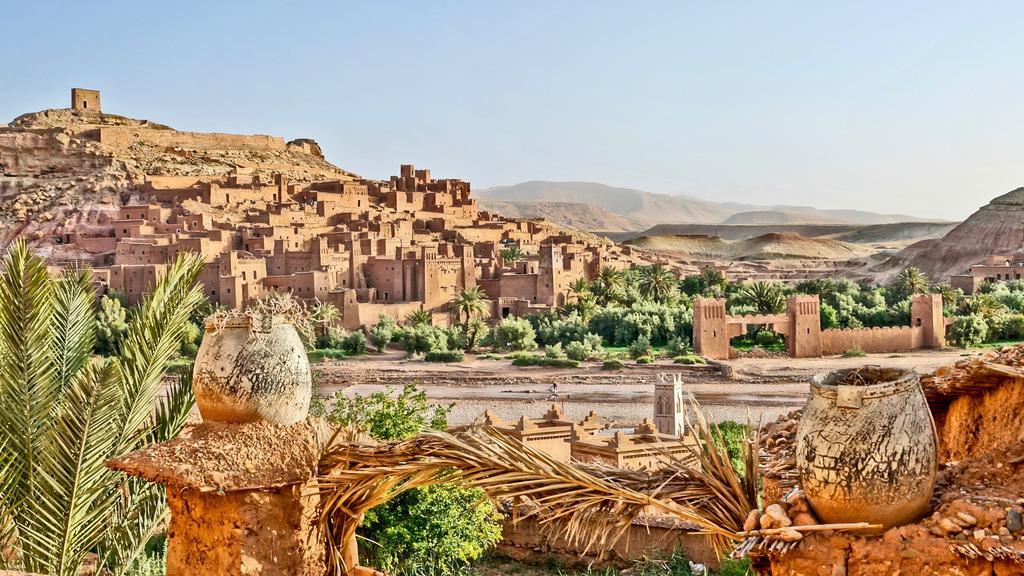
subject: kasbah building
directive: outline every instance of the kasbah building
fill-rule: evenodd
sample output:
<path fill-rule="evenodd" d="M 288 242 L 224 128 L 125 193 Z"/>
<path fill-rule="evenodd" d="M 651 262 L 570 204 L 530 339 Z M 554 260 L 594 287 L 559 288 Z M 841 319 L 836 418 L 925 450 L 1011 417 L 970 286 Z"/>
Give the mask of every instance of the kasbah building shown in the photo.
<path fill-rule="evenodd" d="M 61 242 L 83 246 L 98 256 L 92 264 L 102 289 L 122 292 L 132 304 L 140 300 L 181 251 L 199 253 L 207 263 L 200 280 L 210 301 L 229 307 L 241 307 L 272 293 L 287 293 L 302 301 L 332 303 L 342 312 L 344 328 L 354 329 L 375 324 L 381 314 L 400 319 L 413 310 L 429 310 L 439 326 L 451 323 L 450 303 L 462 289 L 479 285 L 490 300 L 492 319 L 562 306 L 570 296 L 569 286 L 578 278 L 592 280 L 602 267 L 626 268 L 641 261 L 641 257 L 608 241 L 573 231 L 560 230 L 545 222 L 511 219 L 479 210 L 468 181 L 434 178 L 430 171 L 407 164 L 388 180 L 353 178 L 309 182 L 293 181 L 283 174 L 244 174 L 237 171 L 215 176 L 170 176 L 148 175 L 121 206 L 109 232 L 68 234 Z M 104 126 L 73 136 L 95 140 L 102 146 L 123 149 L 140 146 L 270 151 L 299 145 L 318 155 L 319 147 L 312 141 L 285 142 L 277 137 L 195 133 L 120 126 Z M 86 115 L 100 113 L 99 91 L 75 89 L 72 96 L 72 111 Z M 524 256 L 519 262 L 502 262 L 501 250 L 516 245 Z"/>

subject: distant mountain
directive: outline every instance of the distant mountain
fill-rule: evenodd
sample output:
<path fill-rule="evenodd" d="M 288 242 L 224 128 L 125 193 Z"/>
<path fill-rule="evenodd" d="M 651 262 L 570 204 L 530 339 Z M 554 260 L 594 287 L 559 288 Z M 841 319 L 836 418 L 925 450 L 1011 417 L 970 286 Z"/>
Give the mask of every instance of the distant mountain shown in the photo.
<path fill-rule="evenodd" d="M 1019 188 L 992 200 L 950 231 L 942 238 L 923 240 L 909 246 L 895 255 L 893 263 L 900 267 L 910 265 L 919 267 L 934 281 L 945 281 L 952 274 L 965 273 L 969 267 L 982 261 L 988 255 L 1010 255 L 1024 250 L 1024 188 Z"/>
<path fill-rule="evenodd" d="M 487 199 L 480 199 L 479 208 L 508 217 L 526 219 L 543 218 L 555 225 L 590 231 L 615 232 L 623 232 L 642 229 L 642 225 L 621 215 L 610 212 L 598 206 L 568 202 L 515 202 Z"/>
<path fill-rule="evenodd" d="M 857 210 L 827 210 L 798 206 L 761 206 L 736 203 L 720 203 L 682 195 L 657 194 L 635 189 L 614 187 L 598 183 L 578 182 L 529 181 L 509 186 L 500 186 L 475 190 L 474 194 L 478 199 L 507 201 L 519 204 L 538 202 L 587 204 L 621 216 L 639 225 L 639 229 L 660 224 L 680 224 L 684 223 L 711 224 L 723 223 L 735 215 L 743 213 L 758 213 L 740 218 L 757 220 L 747 224 L 834 224 L 841 223 L 862 225 L 924 221 L 924 219 L 898 214 L 881 214 Z M 536 207 L 535 213 L 544 218 L 544 208 Z"/>
<path fill-rule="evenodd" d="M 764 260 L 797 259 L 849 260 L 870 255 L 872 251 L 864 246 L 823 238 L 809 238 L 793 233 L 770 233 L 748 239 L 736 241 L 725 240 L 716 236 L 675 235 L 657 236 L 644 236 L 624 242 L 625 245 L 671 254 L 677 257 L 683 257 L 720 260 Z"/>

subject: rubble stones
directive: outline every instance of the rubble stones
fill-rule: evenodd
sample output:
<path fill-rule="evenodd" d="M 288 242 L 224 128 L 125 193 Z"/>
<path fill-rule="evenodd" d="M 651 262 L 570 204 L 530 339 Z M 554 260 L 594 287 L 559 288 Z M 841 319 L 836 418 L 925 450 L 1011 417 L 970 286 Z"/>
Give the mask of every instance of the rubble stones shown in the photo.
<path fill-rule="evenodd" d="M 1020 512 L 1014 509 L 1007 510 L 1006 519 L 1006 528 L 1011 532 L 1018 532 L 1024 529 L 1024 524 L 1022 524 L 1022 517 Z"/>

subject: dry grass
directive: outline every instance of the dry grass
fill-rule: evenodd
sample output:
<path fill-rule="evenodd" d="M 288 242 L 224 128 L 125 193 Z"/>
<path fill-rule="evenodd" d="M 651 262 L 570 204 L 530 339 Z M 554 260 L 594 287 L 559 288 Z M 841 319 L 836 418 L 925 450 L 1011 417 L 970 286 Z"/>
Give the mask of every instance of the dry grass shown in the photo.
<path fill-rule="evenodd" d="M 753 439 L 745 451 L 747 474 L 742 478 L 737 475 L 724 449 L 714 442 L 711 427 L 697 409 L 698 418 L 693 427 L 701 447 L 687 460 L 675 460 L 655 474 L 558 461 L 488 427 L 474 427 L 459 433 L 429 432 L 403 442 L 377 443 L 349 430 L 340 431 L 322 457 L 320 468 L 323 510 L 320 523 L 328 539 L 329 569 L 336 575 L 347 574 L 342 552 L 352 544 L 357 527 L 367 511 L 410 489 L 446 482 L 459 482 L 482 488 L 493 500 L 510 504 L 514 521 L 535 515 L 548 536 L 562 538 L 581 550 L 606 549 L 623 536 L 635 518 L 646 509 L 691 523 L 723 545 L 736 539 L 744 518 L 756 501 L 756 467 Z"/>

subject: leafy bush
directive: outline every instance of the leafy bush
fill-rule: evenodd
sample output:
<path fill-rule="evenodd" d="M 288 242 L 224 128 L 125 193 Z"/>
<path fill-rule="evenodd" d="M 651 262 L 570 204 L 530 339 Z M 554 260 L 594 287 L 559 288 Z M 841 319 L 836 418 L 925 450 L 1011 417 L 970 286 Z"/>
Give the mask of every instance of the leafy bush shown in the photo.
<path fill-rule="evenodd" d="M 655 357 L 648 355 L 646 356 L 641 356 L 635 359 L 637 364 L 650 364 L 655 362 Z"/>
<path fill-rule="evenodd" d="M 464 355 L 462 351 L 455 350 L 435 351 L 428 352 L 423 359 L 428 362 L 460 362 L 464 360 Z"/>
<path fill-rule="evenodd" d="M 501 516 L 480 489 L 451 485 L 438 485 L 408 491 L 368 512 L 360 529 L 361 556 L 368 564 L 391 573 L 443 574 L 452 572 L 478 558 L 501 538 Z M 357 426 L 379 440 L 405 440 L 426 429 L 442 430 L 447 428 L 447 416 L 452 406 L 429 405 L 424 392 L 409 383 L 396 395 L 392 389 L 349 399 L 337 394 L 335 404 L 328 417 L 332 423 Z"/>
<path fill-rule="evenodd" d="M 370 331 L 370 337 L 374 345 L 378 352 L 383 352 L 388 343 L 392 341 L 397 325 L 395 321 L 388 316 L 382 314 L 378 316 L 378 321 Z"/>
<path fill-rule="evenodd" d="M 843 357 L 848 358 L 858 357 L 862 357 L 867 356 L 865 352 L 859 345 L 855 345 L 843 352 Z"/>
<path fill-rule="evenodd" d="M 367 341 L 365 336 L 361 330 L 357 330 L 345 338 L 342 343 L 342 348 L 344 352 L 350 355 L 359 355 L 367 353 Z"/>
<path fill-rule="evenodd" d="M 652 355 L 652 349 L 650 341 L 646 336 L 640 336 L 629 346 L 628 351 L 630 358 L 637 360 L 642 357 L 647 357 Z"/>
<path fill-rule="evenodd" d="M 104 295 L 100 301 L 100 310 L 96 317 L 95 342 L 94 347 L 97 353 L 107 356 L 116 354 L 121 338 L 128 332 L 127 313 L 127 307 L 123 305 L 120 298 Z"/>
<path fill-rule="evenodd" d="M 531 324 L 525 319 L 511 316 L 503 319 L 495 328 L 493 332 L 494 341 L 496 346 L 501 349 L 517 351 L 526 350 L 533 350 L 537 348 L 537 344 L 535 340 L 535 332 Z"/>
<path fill-rule="evenodd" d="M 553 359 L 563 359 L 567 357 L 566 353 L 563 349 L 562 344 L 560 342 L 550 345 L 545 348 L 545 357 Z"/>
<path fill-rule="evenodd" d="M 577 361 L 566 358 L 551 358 L 542 356 L 535 354 L 521 354 L 513 357 L 512 364 L 516 366 L 544 366 L 560 368 L 573 368 L 578 367 L 579 363 Z"/>
<path fill-rule="evenodd" d="M 666 348 L 666 353 L 671 356 L 675 357 L 690 354 L 692 351 L 688 340 L 682 337 L 674 337 L 668 340 Z"/>
<path fill-rule="evenodd" d="M 646 302 L 639 302 L 627 308 L 610 307 L 597 310 L 591 317 L 588 324 L 589 331 L 598 335 L 606 342 L 614 346 L 627 346 L 641 336 L 647 337 L 651 343 L 663 344 L 673 337 L 688 337 L 692 328 L 692 312 L 688 307 Z"/>
<path fill-rule="evenodd" d="M 574 341 L 582 341 L 587 333 L 587 327 L 582 321 L 580 316 L 577 312 L 573 312 L 563 320 L 551 314 L 537 314 L 526 317 L 535 330 L 538 344 L 545 346 L 557 343 L 566 345 Z"/>
<path fill-rule="evenodd" d="M 489 331 L 487 324 L 482 320 L 478 319 L 474 319 L 467 324 L 464 333 L 464 349 L 469 352 L 475 350 L 487 338 Z"/>
<path fill-rule="evenodd" d="M 317 334 L 315 344 L 316 349 L 338 349 L 342 348 L 342 344 L 345 337 L 344 331 L 336 328 L 329 328 Z"/>
<path fill-rule="evenodd" d="M 988 333 L 988 327 L 983 317 L 976 314 L 965 316 L 959 316 L 955 318 L 950 328 L 950 336 L 954 343 L 963 348 L 976 346 L 984 342 Z"/>
<path fill-rule="evenodd" d="M 673 361 L 675 364 L 690 365 L 706 365 L 707 363 L 706 359 L 701 356 L 690 354 L 685 355 L 681 355 L 673 357 Z"/>
<path fill-rule="evenodd" d="M 1011 314 L 1002 318 L 1002 320 L 999 324 L 998 331 L 996 335 L 999 340 L 1017 340 L 1024 339 L 1024 314 Z M 991 327 L 994 331 L 996 327 Z"/>
<path fill-rule="evenodd" d="M 748 426 L 729 420 L 727 420 L 712 426 L 712 434 L 721 447 L 726 449 L 733 467 L 739 474 L 742 477 L 745 467 L 743 461 L 743 446 L 749 435 L 750 430 Z"/>
<path fill-rule="evenodd" d="M 608 359 L 604 361 L 603 360 L 601 368 L 603 370 L 618 370 L 622 369 L 624 365 L 622 361 L 617 359 Z"/>
<path fill-rule="evenodd" d="M 340 360 L 346 358 L 346 354 L 342 349 L 324 348 L 319 348 L 314 350 L 308 351 L 307 355 L 310 362 L 317 362 L 326 359 Z"/>
<path fill-rule="evenodd" d="M 754 574 L 750 560 L 746 558 L 740 559 L 736 559 L 725 557 L 722 561 L 716 576 L 753 576 Z"/>
<path fill-rule="evenodd" d="M 425 354 L 434 351 L 448 350 L 448 333 L 444 329 L 430 325 L 420 325 L 405 327 L 402 337 L 402 343 L 406 350 L 410 355 L 415 354 Z"/>
<path fill-rule="evenodd" d="M 777 347 L 784 344 L 784 337 L 781 335 L 769 330 L 762 330 L 755 335 L 754 340 L 755 345 L 765 348 Z"/>

